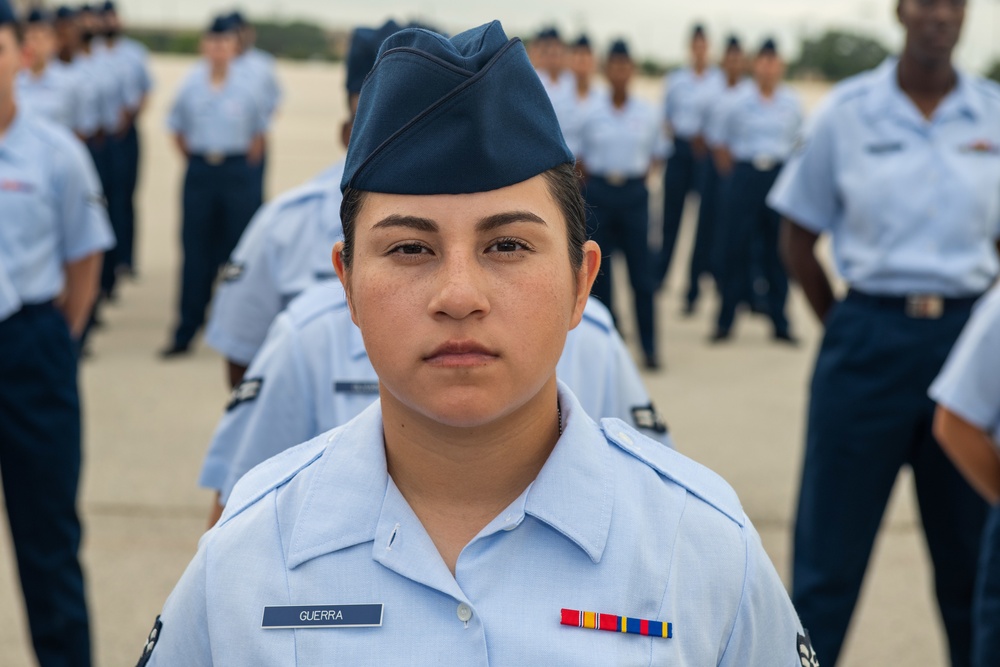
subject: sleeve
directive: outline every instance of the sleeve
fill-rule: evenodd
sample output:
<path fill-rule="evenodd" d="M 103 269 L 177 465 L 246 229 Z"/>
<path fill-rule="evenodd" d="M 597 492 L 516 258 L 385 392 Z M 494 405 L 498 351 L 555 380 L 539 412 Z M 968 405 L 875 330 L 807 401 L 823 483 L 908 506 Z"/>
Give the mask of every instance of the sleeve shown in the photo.
<path fill-rule="evenodd" d="M 665 76 L 664 83 L 665 90 L 663 100 L 663 117 L 665 121 L 667 130 L 672 131 L 670 127 L 670 122 L 675 110 L 675 104 L 674 100 L 677 76 L 676 72 Z"/>
<path fill-rule="evenodd" d="M 796 612 L 780 579 L 762 545 L 758 534 L 748 518 L 744 528 L 746 543 L 746 567 L 742 597 L 728 642 L 719 662 L 719 667 L 743 667 L 747 665 L 775 667 L 791 667 L 818 666 L 819 662 L 812 649 L 808 634 L 802 627 Z"/>
<path fill-rule="evenodd" d="M 606 404 L 600 416 L 617 418 L 632 425 L 644 434 L 673 448 L 673 443 L 666 426 L 652 402 L 640 375 L 624 342 L 619 334 L 614 329 L 608 336 L 608 347 L 610 352 L 608 356 L 607 390 L 605 394 Z"/>
<path fill-rule="evenodd" d="M 66 134 L 66 149 L 61 156 L 58 193 L 59 221 L 62 241 L 61 250 L 63 261 L 70 262 L 78 260 L 97 252 L 101 252 L 114 247 L 115 241 L 108 217 L 100 184 L 93 162 L 83 146 L 75 137 Z"/>
<path fill-rule="evenodd" d="M 285 325 L 278 324 L 289 318 L 282 316 L 276 324 L 260 354 L 246 374 L 249 382 L 259 381 L 255 400 L 242 403 L 229 412 L 236 437 L 233 441 L 226 479 L 220 487 L 223 504 L 240 478 L 257 465 L 291 447 L 315 437 L 318 429 L 316 417 L 312 408 L 314 403 L 307 377 L 308 373 L 298 332 L 288 321 Z"/>
<path fill-rule="evenodd" d="M 175 134 L 185 134 L 187 126 L 186 120 L 185 107 L 188 95 L 189 86 L 183 85 L 167 115 L 166 124 L 169 130 Z"/>
<path fill-rule="evenodd" d="M 269 328 L 283 308 L 284 302 L 272 268 L 280 249 L 271 241 L 270 232 L 274 223 L 285 210 L 275 205 L 267 205 L 257 212 L 241 238 L 222 274 L 222 281 L 217 290 L 206 335 L 206 343 L 232 361 L 244 365 L 251 362 L 265 340 Z"/>
<path fill-rule="evenodd" d="M 97 95 L 93 87 L 88 85 L 82 76 L 77 75 L 72 85 L 72 96 L 74 104 L 73 118 L 73 129 L 83 136 L 91 136 L 97 131 L 99 124 Z"/>
<path fill-rule="evenodd" d="M 785 217 L 816 233 L 828 231 L 840 216 L 842 209 L 836 178 L 836 128 L 832 106 L 826 106 L 813 120 L 811 127 L 806 129 L 803 140 L 796 153 L 782 171 L 767 200 L 768 205 Z"/>
<path fill-rule="evenodd" d="M 726 125 L 728 118 L 728 111 L 732 101 L 728 99 L 722 99 L 720 103 L 712 107 L 707 113 L 705 136 L 707 142 L 710 147 L 715 148 L 723 147 L 728 145 L 726 138 Z"/>
<path fill-rule="evenodd" d="M 211 531 L 203 537 L 196 554 L 165 603 L 161 613 L 157 618 L 141 654 L 137 667 L 173 667 L 180 665 L 195 667 L 211 667 L 213 663 L 210 644 L 206 581 L 207 548 L 208 540 L 215 531 Z"/>
<path fill-rule="evenodd" d="M 268 87 L 268 116 L 269 120 L 274 115 L 281 103 L 283 98 L 283 92 L 277 74 L 275 63 L 270 60 L 269 65 L 267 81 Z"/>
<path fill-rule="evenodd" d="M 942 371 L 930 388 L 929 395 L 938 403 L 984 431 L 993 432 L 1000 426 L 1000 286 L 994 288 L 981 303 L 959 338 Z"/>

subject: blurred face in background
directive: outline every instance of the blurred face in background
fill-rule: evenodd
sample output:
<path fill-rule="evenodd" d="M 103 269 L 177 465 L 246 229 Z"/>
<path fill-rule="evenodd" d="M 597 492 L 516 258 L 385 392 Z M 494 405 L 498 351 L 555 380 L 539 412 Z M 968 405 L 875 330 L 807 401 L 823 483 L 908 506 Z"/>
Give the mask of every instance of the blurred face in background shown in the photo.
<path fill-rule="evenodd" d="M 120 35 L 122 29 L 120 20 L 116 12 L 108 12 L 103 14 L 104 34 L 106 38 L 112 39 Z"/>
<path fill-rule="evenodd" d="M 593 74 L 596 69 L 596 62 L 592 51 L 589 47 L 577 46 L 572 49 L 570 54 L 569 63 L 570 68 L 575 77 L 579 80 L 588 80 Z"/>
<path fill-rule="evenodd" d="M 605 68 L 605 75 L 613 91 L 620 92 L 626 91 L 633 75 L 634 71 L 634 65 L 630 57 L 622 55 L 613 55 L 608 58 Z"/>
<path fill-rule="evenodd" d="M 738 48 L 731 48 L 726 51 L 722 61 L 722 68 L 729 80 L 737 80 L 745 74 L 747 68 L 745 58 L 742 49 Z"/>
<path fill-rule="evenodd" d="M 967 0 L 900 0 L 897 9 L 897 15 L 900 22 L 906 30 L 905 53 L 919 62 L 929 65 L 950 62 L 953 50 L 958 44 L 965 18 Z"/>
<path fill-rule="evenodd" d="M 755 80 L 761 89 L 767 91 L 773 90 L 782 80 L 784 76 L 785 68 L 784 62 L 781 57 L 776 54 L 770 53 L 766 53 L 757 56 L 754 61 L 753 71 Z"/>
<path fill-rule="evenodd" d="M 548 38 L 540 41 L 539 48 L 539 59 L 541 68 L 552 76 L 556 76 L 564 70 L 565 62 L 565 51 L 564 46 L 559 39 Z"/>
<path fill-rule="evenodd" d="M 68 19 L 58 19 L 55 23 L 55 33 L 57 41 L 57 46 L 59 53 L 66 57 L 70 56 L 79 49 L 80 41 L 79 31 L 75 21 Z"/>
<path fill-rule="evenodd" d="M 216 68 L 222 68 L 228 65 L 236 55 L 237 51 L 237 38 L 235 33 L 229 32 L 224 33 L 208 33 L 204 35 L 201 41 L 201 51 L 211 67 Z"/>
<path fill-rule="evenodd" d="M 696 36 L 692 39 L 690 47 L 692 62 L 699 69 L 704 68 L 708 63 L 708 40 L 703 36 Z"/>
<path fill-rule="evenodd" d="M 23 52 L 28 67 L 34 70 L 41 69 L 52 59 L 56 52 L 58 44 L 54 28 L 49 23 L 34 23 L 24 27 Z"/>
<path fill-rule="evenodd" d="M 79 30 L 80 37 L 82 44 L 89 44 L 94 37 L 102 32 L 103 28 L 103 23 L 98 16 L 91 12 L 80 12 L 76 18 L 76 23 Z"/>

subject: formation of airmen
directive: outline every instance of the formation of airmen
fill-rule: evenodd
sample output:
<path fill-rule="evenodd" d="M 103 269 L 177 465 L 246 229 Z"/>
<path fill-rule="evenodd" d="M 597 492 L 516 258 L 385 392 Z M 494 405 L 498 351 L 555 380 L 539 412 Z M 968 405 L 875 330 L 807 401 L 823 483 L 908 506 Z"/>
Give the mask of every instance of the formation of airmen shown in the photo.
<path fill-rule="evenodd" d="M 139 665 L 286 663 L 336 656 L 366 664 L 412 664 L 458 657 L 460 663 L 613 662 L 633 655 L 697 665 L 837 664 L 887 499 L 902 465 L 912 467 L 952 664 L 986 667 L 1000 648 L 1000 513 L 987 507 L 1000 497 L 1000 353 L 997 280 L 1000 261 L 1000 89 L 952 65 L 966 7 L 951 0 L 898 0 L 906 41 L 899 56 L 836 87 L 808 124 L 773 39 L 747 54 L 739 38 L 729 37 L 716 67 L 705 26 L 690 31 L 690 64 L 667 75 L 659 106 L 634 95 L 635 63 L 627 41 L 615 40 L 601 53 L 586 35 L 567 44 L 549 27 L 524 47 L 494 22 L 449 38 L 425 27 L 393 23 L 354 30 L 346 65 L 347 121 L 341 131 L 347 155 L 301 186 L 264 203 L 268 136 L 283 97 L 272 57 L 254 47 L 253 27 L 237 12 L 215 17 L 200 40 L 202 57 L 177 91 L 166 124 L 185 162 L 179 314 L 163 358 L 187 355 L 198 332 L 224 356 L 232 397 L 207 450 L 198 483 L 215 492 L 206 538 L 148 637 Z M 116 277 L 135 271 L 133 198 L 140 160 L 136 123 L 152 86 L 144 48 L 123 36 L 114 4 L 31 12 L 20 19 L 0 0 L 0 75 L 0 142 L 0 242 L 0 345 L 16 353 L 0 358 L 0 468 L 34 648 L 41 666 L 91 663 L 76 506 L 81 422 L 75 370 L 100 299 L 114 299 Z M 681 314 L 693 315 L 709 276 L 720 298 L 710 343 L 729 341 L 741 309 L 769 317 L 776 343 L 797 344 L 785 311 L 790 279 L 799 284 L 825 331 L 813 377 L 795 528 L 791 595 L 786 594 L 734 492 L 714 474 L 679 454 L 616 325 L 610 262 L 620 249 L 628 268 L 643 367 L 661 368 L 655 311 L 691 192 L 699 207 Z M 838 298 L 815 250 L 822 235 L 831 236 L 836 270 L 850 290 Z M 660 247 L 649 246 L 651 180 L 663 179 Z M 558 628 L 562 625 L 659 637 L 650 645 Z M 433 646 L 411 635 L 403 609 L 436 627 Z M 525 576 L 497 582 L 512 566 Z"/>

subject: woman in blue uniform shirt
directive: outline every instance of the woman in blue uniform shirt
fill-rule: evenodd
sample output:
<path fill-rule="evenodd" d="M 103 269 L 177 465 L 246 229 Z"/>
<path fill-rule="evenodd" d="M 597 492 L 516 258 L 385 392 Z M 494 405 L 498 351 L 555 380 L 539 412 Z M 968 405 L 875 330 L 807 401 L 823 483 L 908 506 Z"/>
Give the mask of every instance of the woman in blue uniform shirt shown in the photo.
<path fill-rule="evenodd" d="M 780 581 L 731 489 L 713 474 L 616 420 L 593 423 L 554 373 L 568 331 L 579 323 L 600 259 L 600 249 L 585 238 L 584 211 L 570 153 L 561 136 L 554 112 L 519 40 L 509 40 L 496 22 L 447 39 L 423 29 L 406 29 L 387 39 L 363 90 L 342 184 L 345 240 L 334 249 L 334 262 L 379 380 L 380 400 L 353 421 L 256 468 L 236 486 L 220 524 L 207 534 L 147 640 L 140 665 L 352 664 L 406 665 L 652 664 L 798 666 L 810 647 Z"/>
<path fill-rule="evenodd" d="M 809 625 L 825 663 L 837 661 L 887 501 L 900 468 L 907 463 L 913 470 L 922 522 L 935 572 L 935 586 L 953 665 L 969 665 L 972 593 L 986 507 L 942 453 L 931 432 L 934 405 L 926 393 L 968 318 L 973 303 L 991 285 L 999 270 L 997 240 L 1000 235 L 1000 96 L 995 85 L 960 71 L 951 62 L 966 14 L 964 0 L 898 0 L 897 15 L 907 33 L 901 56 L 838 86 L 814 119 L 802 150 L 789 162 L 768 201 L 789 220 L 782 231 L 785 261 L 826 330 L 812 380 L 805 455 L 795 531 L 793 599 Z M 830 234 L 837 270 L 850 287 L 839 302 L 813 249 L 820 234 Z"/>
<path fill-rule="evenodd" d="M 81 334 L 97 294 L 102 253 L 114 244 L 94 167 L 82 144 L 66 129 L 21 108 L 14 91 L 14 79 L 22 61 L 12 11 L 6 0 L 0 0 L 0 352 L 0 464 L 5 502 L 33 646 L 40 666 L 90 666 L 89 624 L 79 554 L 81 527 L 76 505 L 81 463 L 81 431 L 75 339 Z"/>

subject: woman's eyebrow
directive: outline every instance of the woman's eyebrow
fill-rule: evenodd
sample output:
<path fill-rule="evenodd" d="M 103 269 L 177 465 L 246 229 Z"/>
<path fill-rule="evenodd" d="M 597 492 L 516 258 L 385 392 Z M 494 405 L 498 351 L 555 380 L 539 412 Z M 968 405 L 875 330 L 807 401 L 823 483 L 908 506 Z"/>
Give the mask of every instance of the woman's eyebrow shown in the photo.
<path fill-rule="evenodd" d="M 372 228 L 374 230 L 398 227 L 408 228 L 424 232 L 435 233 L 439 231 L 438 225 L 434 220 L 413 216 L 393 214 L 377 222 Z"/>
<path fill-rule="evenodd" d="M 488 232 L 509 224 L 520 222 L 532 222 L 547 225 L 546 221 L 537 215 L 529 211 L 512 211 L 500 213 L 483 218 L 477 223 L 476 228 L 477 232 Z"/>

